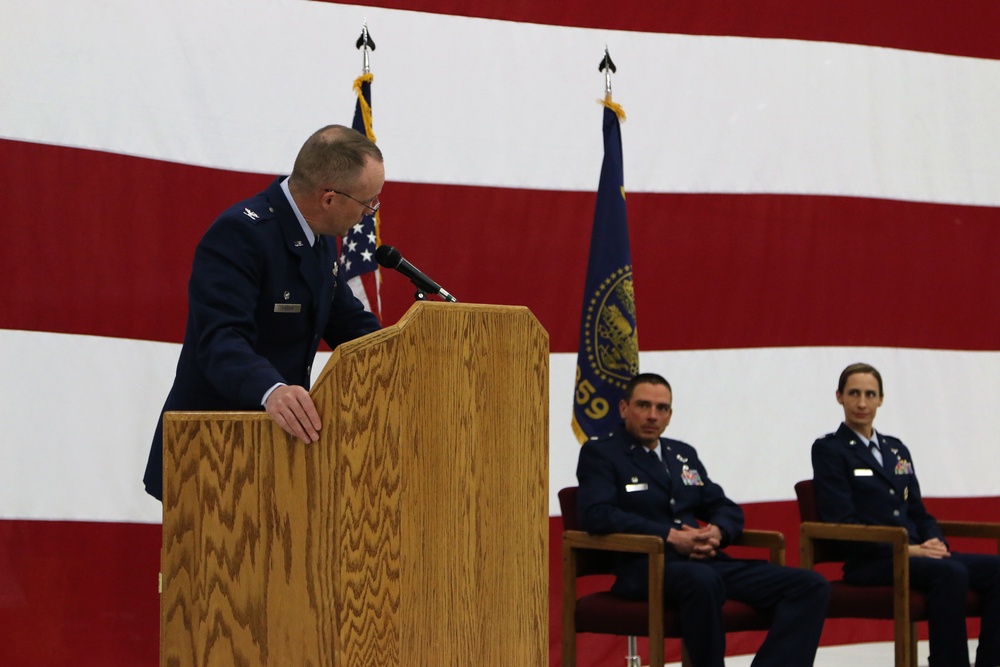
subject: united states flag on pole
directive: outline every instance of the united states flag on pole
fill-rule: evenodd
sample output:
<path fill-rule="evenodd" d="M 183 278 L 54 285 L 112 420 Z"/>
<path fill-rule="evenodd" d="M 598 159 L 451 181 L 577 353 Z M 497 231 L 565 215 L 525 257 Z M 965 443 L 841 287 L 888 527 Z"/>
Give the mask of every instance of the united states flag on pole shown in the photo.
<path fill-rule="evenodd" d="M 364 304 L 365 308 L 381 320 L 380 273 L 374 254 L 379 241 L 380 214 L 377 210 L 374 215 L 365 215 L 360 223 L 354 225 L 342 239 L 340 260 L 342 273 L 357 298 Z M 374 77 L 369 71 L 355 80 L 354 89 L 357 95 L 357 100 L 352 128 L 367 135 L 372 141 L 376 140 L 372 127 L 371 100 L 371 83 Z"/>

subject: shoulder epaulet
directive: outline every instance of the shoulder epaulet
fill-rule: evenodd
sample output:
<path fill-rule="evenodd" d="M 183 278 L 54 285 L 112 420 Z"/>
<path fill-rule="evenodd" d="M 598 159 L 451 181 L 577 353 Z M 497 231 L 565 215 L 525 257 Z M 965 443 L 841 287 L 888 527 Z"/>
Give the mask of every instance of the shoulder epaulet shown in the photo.
<path fill-rule="evenodd" d="M 266 202 L 259 199 L 254 199 L 243 203 L 237 206 L 235 211 L 236 215 L 245 219 L 254 224 L 269 220 L 275 218 L 275 212 L 273 207 L 269 206 Z"/>
<path fill-rule="evenodd" d="M 589 442 L 600 442 L 605 441 L 609 439 L 616 434 L 613 431 L 606 434 L 593 436 L 589 440 Z"/>
<path fill-rule="evenodd" d="M 242 214 L 248 218 L 253 221 L 258 221 L 261 217 L 259 213 L 249 207 L 243 207 Z"/>
<path fill-rule="evenodd" d="M 261 193 L 257 195 L 236 203 L 227 209 L 220 217 L 231 217 L 252 224 L 257 224 L 275 218 L 276 214 L 274 208 L 265 195 Z"/>

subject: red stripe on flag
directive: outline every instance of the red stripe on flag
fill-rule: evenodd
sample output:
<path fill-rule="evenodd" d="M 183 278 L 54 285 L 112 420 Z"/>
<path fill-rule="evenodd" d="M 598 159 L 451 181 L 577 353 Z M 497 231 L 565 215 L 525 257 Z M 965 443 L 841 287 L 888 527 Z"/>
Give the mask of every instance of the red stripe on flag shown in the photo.
<path fill-rule="evenodd" d="M 994 253 L 1000 245 L 1000 208 L 819 196 L 629 193 L 628 204 L 638 311 L 642 313 L 639 341 L 642 350 L 822 345 L 859 345 L 978 350 L 1000 350 L 1000 313 L 996 308 L 1000 269 Z M 215 216 L 232 202 L 261 190 L 272 177 L 221 171 L 89 151 L 0 140 L 5 216 L 12 221 L 0 253 L 5 279 L 0 285 L 0 327 L 180 342 L 186 315 L 186 287 L 194 245 Z M 595 193 L 450 186 L 387 182 L 382 198 L 400 220 L 383 239 L 464 302 L 527 305 L 549 332 L 552 352 L 575 352 Z M 383 320 L 392 324 L 412 305 L 413 285 L 393 271 L 382 277 Z"/>
<path fill-rule="evenodd" d="M 158 664 L 159 597 L 157 591 L 161 535 L 161 526 L 118 523 L 0 520 L 0 625 L 5 631 L 0 647 L 0 664 L 7 666 L 26 665 L 71 665 L 82 667 L 150 666 Z"/>
<path fill-rule="evenodd" d="M 1000 209 L 831 196 L 642 194 L 629 195 L 629 217 L 637 243 L 633 253 L 638 312 L 644 313 L 639 335 L 642 349 L 689 349 L 818 345 L 875 346 L 982 350 L 1000 350 L 1000 311 L 994 307 L 1000 296 L 1000 264 L 995 259 L 1000 243 Z M 646 312 L 664 311 L 665 329 L 651 332 L 645 321 Z"/>
<path fill-rule="evenodd" d="M 823 345 L 856 345 L 981 350 L 997 350 L 1000 339 L 1000 313 L 995 308 L 1000 272 L 994 253 L 1000 246 L 1000 209 L 842 197 L 814 196 L 629 193 L 628 209 L 641 350 Z M 406 222 L 385 239 L 462 301 L 528 305 L 549 332 L 552 352 L 575 352 L 594 194 L 405 184 L 391 184 L 391 200 L 406 202 Z M 409 304 L 398 299 L 399 276 L 384 277 L 385 321 L 394 322 Z M 465 215 L 440 216 L 442 210 L 475 211 L 478 224 L 470 228 Z"/>
<path fill-rule="evenodd" d="M 203 232 L 220 212 L 241 198 L 263 190 L 274 176 L 222 171 L 94 151 L 0 140 L 0 182 L 4 183 L 0 201 L 7 220 L 0 258 L 6 277 L 0 288 L 0 328 L 35 330 L 180 342 L 183 336 L 187 304 L 187 285 L 194 249 Z"/>
<path fill-rule="evenodd" d="M 1000 4 L 993 0 L 963 0 L 960 4 L 941 2 L 913 2 L 906 0 L 845 0 L 833 3 L 822 0 L 717 0 L 709 3 L 699 0 L 676 0 L 666 3 L 643 0 L 620 0 L 612 6 L 600 0 L 583 0 L 573 3 L 571 12 L 564 3 L 511 0 L 501 3 L 484 0 L 473 2 L 450 0 L 372 0 L 367 6 L 552 25 L 647 32 L 791 39 L 838 42 L 996 59 L 1000 58 L 1000 40 L 982 26 L 1000 24 Z"/>

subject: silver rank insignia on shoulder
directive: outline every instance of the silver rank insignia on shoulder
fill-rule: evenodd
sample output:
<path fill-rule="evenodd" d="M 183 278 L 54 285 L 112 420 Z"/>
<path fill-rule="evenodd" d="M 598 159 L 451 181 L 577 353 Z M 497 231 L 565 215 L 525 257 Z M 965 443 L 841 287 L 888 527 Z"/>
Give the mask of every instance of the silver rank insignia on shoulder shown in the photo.
<path fill-rule="evenodd" d="M 259 219 L 259 215 L 253 211 L 248 208 L 244 208 L 244 214 L 248 217 L 253 220 L 255 220 Z"/>

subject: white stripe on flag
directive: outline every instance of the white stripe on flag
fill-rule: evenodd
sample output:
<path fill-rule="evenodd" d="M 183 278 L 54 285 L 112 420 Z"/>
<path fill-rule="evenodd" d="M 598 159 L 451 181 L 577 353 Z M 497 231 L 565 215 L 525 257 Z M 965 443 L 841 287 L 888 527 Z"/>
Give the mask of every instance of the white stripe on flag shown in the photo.
<path fill-rule="evenodd" d="M 622 32 L 549 26 L 312 2 L 243 2 L 238 12 L 225 0 L 111 0 L 72 3 L 40 0 L 9 6 L 0 30 L 0 90 L 0 131 L 9 138 L 90 148 L 249 172 L 286 173 L 303 138 L 330 120 L 329 109 L 343 109 L 341 121 L 349 124 L 354 101 L 351 83 L 361 67 L 353 44 L 364 19 L 379 37 L 378 143 L 388 156 L 388 180 L 586 191 L 594 189 L 600 144 L 581 139 L 592 135 L 602 83 L 594 65 L 608 43 L 619 69 L 614 79 L 615 99 L 629 109 L 625 173 L 630 191 L 830 194 L 983 205 L 1000 205 L 1000 134 L 993 130 L 1000 113 L 1000 65 L 998 61 L 822 42 Z M 441 86 L 429 84 L 446 70 L 449 88 L 475 94 L 449 95 L 443 107 Z M 323 81 L 344 83 L 316 86 L 314 69 L 288 63 L 322 63 Z"/>

